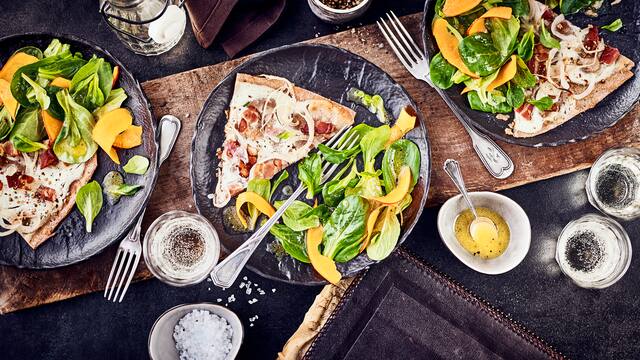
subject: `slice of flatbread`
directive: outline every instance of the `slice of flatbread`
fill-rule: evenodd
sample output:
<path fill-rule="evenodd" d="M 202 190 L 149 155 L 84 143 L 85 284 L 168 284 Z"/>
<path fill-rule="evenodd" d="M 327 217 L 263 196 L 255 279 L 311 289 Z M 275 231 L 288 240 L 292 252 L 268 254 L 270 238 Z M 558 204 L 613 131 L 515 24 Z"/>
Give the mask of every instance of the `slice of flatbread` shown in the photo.
<path fill-rule="evenodd" d="M 553 122 L 546 122 L 540 130 L 530 133 L 507 128 L 507 133 L 519 138 L 533 137 L 549 131 L 563 124 L 578 115 L 597 106 L 603 100 L 617 89 L 628 80 L 634 76 L 632 69 L 635 65 L 631 59 L 621 55 L 616 62 L 616 69 L 611 76 L 607 78 L 597 86 L 594 89 L 587 97 L 576 101 L 576 103 L 572 110 L 565 116 L 560 119 Z M 571 89 L 573 93 L 581 93 L 586 87 L 572 84 Z"/>
<path fill-rule="evenodd" d="M 214 206 L 219 207 L 225 206 L 231 198 L 246 189 L 249 180 L 256 178 L 269 179 L 286 167 L 306 157 L 310 151 L 345 127 L 353 124 L 355 117 L 354 111 L 320 95 L 294 85 L 285 79 L 266 75 L 256 76 L 245 74 L 237 74 L 236 80 L 225 129 L 225 142 L 217 154 L 220 159 L 217 175 L 217 183 L 215 191 L 212 195 Z"/>

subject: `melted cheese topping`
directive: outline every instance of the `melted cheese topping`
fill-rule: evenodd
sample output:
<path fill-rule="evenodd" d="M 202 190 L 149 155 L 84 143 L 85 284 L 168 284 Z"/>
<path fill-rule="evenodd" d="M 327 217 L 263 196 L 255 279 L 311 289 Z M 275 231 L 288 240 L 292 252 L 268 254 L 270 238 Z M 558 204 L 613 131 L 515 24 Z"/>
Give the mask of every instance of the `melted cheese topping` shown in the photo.
<path fill-rule="evenodd" d="M 56 165 L 41 169 L 36 165 L 30 169 L 27 161 L 36 161 L 27 155 L 25 160 L 6 166 L 0 170 L 0 180 L 2 187 L 0 194 L 0 217 L 3 222 L 0 227 L 18 232 L 24 237 L 29 237 L 35 231 L 44 225 L 50 217 L 58 211 L 64 204 L 65 200 L 69 195 L 69 189 L 72 183 L 81 178 L 86 164 L 79 164 L 67 165 L 61 162 Z M 24 188 L 13 189 L 8 186 L 6 176 L 15 174 L 20 168 L 24 169 L 25 174 L 32 176 L 35 181 Z M 36 197 L 36 192 L 39 186 L 43 186 L 53 189 L 55 193 L 54 201 L 46 201 Z"/>

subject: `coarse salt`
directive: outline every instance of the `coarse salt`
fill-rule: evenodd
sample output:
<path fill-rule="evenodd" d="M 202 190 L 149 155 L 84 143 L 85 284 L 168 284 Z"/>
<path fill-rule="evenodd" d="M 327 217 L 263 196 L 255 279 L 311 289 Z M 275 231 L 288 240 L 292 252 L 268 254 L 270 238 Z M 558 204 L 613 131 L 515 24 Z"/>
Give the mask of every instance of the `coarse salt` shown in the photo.
<path fill-rule="evenodd" d="M 178 321 L 174 328 L 173 337 L 175 341 L 175 345 L 181 360 L 222 360 L 226 358 L 232 347 L 233 329 L 225 319 L 206 310 L 193 310 Z"/>

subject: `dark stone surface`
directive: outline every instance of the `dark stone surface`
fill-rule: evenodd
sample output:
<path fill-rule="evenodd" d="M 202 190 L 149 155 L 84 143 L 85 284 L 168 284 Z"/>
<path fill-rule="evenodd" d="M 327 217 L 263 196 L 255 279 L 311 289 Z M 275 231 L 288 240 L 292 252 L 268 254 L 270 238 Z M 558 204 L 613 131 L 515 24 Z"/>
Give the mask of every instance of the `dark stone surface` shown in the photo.
<path fill-rule="evenodd" d="M 465 267 L 448 252 L 437 235 L 435 224 L 437 209 L 428 209 L 406 243 L 407 247 L 531 329 L 567 355 L 577 358 L 599 359 L 603 358 L 630 359 L 640 357 L 640 310 L 638 288 L 640 260 L 634 258 L 628 273 L 621 281 L 608 289 L 596 291 L 579 289 L 562 276 L 553 258 L 555 240 L 563 226 L 569 221 L 593 210 L 586 202 L 584 191 L 585 171 L 504 192 L 524 207 L 531 219 L 533 234 L 531 250 L 523 263 L 511 272 L 498 276 L 481 275 Z M 269 295 L 246 294 L 236 287 L 223 292 L 207 282 L 188 288 L 173 288 L 153 280 L 132 285 L 123 304 L 108 303 L 97 293 L 10 314 L 0 317 L 0 359 L 146 359 L 147 334 L 155 319 L 167 309 L 178 304 L 222 300 L 223 305 L 232 293 L 237 299 L 228 306 L 238 313 L 245 326 L 245 338 L 239 359 L 272 359 L 297 327 L 320 288 L 292 286 L 270 281 L 245 271 L 249 280 L 257 282 Z M 225 60 L 226 56 L 218 47 L 203 51 L 198 47 L 189 30 L 179 46 L 167 54 L 150 59 L 132 54 L 118 44 L 116 38 L 98 16 L 97 1 L 22 0 L 18 1 L 0 0 L 0 36 L 23 32 L 60 31 L 84 37 L 105 47 L 129 67 L 141 81 Z M 304 0 L 290 0 L 282 21 L 243 53 L 255 52 L 344 29 L 322 24 L 311 14 Z M 400 15 L 420 11 L 422 7 L 421 1 L 396 0 L 391 7 Z M 356 22 L 370 23 L 384 11 L 389 2 L 376 0 L 365 18 Z M 640 221 L 625 224 L 635 247 L 640 233 Z M 248 319 L 255 315 L 259 316 L 252 328 Z M 260 301 L 251 306 L 246 302 L 255 297 Z"/>

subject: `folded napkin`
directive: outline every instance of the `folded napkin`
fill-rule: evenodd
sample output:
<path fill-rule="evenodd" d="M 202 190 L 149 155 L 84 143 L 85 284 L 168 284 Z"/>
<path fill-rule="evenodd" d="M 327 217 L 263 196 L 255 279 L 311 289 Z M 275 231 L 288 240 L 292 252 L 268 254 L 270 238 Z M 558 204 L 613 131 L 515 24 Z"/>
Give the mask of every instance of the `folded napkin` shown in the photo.
<path fill-rule="evenodd" d="M 287 0 L 264 0 L 260 1 L 238 0 L 186 0 L 186 7 L 189 14 L 196 39 L 201 46 L 208 48 L 217 38 L 227 55 L 232 57 L 252 43 L 258 38 L 277 21 L 284 9 Z"/>

